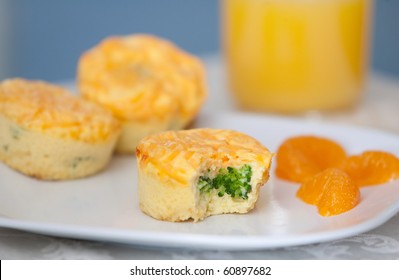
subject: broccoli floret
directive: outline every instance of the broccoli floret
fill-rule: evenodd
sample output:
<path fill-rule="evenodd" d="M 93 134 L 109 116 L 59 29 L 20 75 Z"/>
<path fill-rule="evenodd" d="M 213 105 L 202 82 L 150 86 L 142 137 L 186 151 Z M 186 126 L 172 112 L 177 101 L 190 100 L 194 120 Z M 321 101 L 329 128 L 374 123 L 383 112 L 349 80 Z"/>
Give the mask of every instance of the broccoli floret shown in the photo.
<path fill-rule="evenodd" d="M 207 176 L 203 176 L 199 177 L 198 186 L 201 192 L 208 192 L 212 189 L 216 189 L 218 192 L 218 196 L 221 197 L 226 193 L 232 197 L 237 198 L 248 199 L 248 194 L 251 190 L 251 186 L 250 183 L 252 175 L 252 169 L 250 165 L 245 165 L 238 169 L 231 167 L 227 167 L 227 169 L 220 169 L 215 177 L 211 179 Z"/>

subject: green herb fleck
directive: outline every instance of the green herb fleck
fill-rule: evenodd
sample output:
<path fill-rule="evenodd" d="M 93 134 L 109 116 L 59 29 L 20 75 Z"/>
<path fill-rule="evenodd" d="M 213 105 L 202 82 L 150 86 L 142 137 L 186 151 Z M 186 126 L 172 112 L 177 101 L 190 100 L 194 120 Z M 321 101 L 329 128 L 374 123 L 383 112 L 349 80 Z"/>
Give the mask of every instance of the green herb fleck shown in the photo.
<path fill-rule="evenodd" d="M 212 179 L 208 176 L 201 176 L 198 182 L 198 186 L 201 192 L 208 192 L 213 189 L 218 190 L 218 196 L 221 197 L 226 193 L 232 197 L 237 198 L 248 199 L 248 194 L 251 190 L 251 186 L 250 183 L 252 175 L 252 169 L 250 165 L 245 165 L 238 169 L 231 167 L 227 167 L 227 169 L 220 169 L 217 175 Z"/>
<path fill-rule="evenodd" d="M 78 167 L 79 164 L 85 161 L 88 161 L 93 159 L 90 157 L 77 157 L 72 160 L 72 164 L 71 165 L 73 169 L 74 167 L 74 169 Z"/>
<path fill-rule="evenodd" d="M 9 145 L 3 145 L 3 150 L 7 152 L 8 152 L 9 148 Z"/>
<path fill-rule="evenodd" d="M 21 135 L 23 130 L 20 127 L 16 126 L 10 126 L 10 132 L 12 136 L 13 139 L 18 140 L 20 139 Z"/>

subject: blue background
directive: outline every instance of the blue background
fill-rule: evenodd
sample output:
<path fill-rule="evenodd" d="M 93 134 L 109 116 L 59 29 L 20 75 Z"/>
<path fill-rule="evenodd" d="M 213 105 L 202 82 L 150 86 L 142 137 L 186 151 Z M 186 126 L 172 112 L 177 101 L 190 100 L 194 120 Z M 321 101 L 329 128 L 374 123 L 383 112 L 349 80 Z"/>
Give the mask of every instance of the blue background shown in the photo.
<path fill-rule="evenodd" d="M 54 81 L 71 79 L 75 76 L 76 64 L 80 54 L 97 43 L 103 38 L 110 35 L 136 33 L 151 33 L 171 40 L 186 50 L 200 55 L 218 52 L 220 47 L 219 38 L 219 4 L 217 0 L 143 0 L 99 1 L 89 0 L 83 1 L 73 0 L 67 1 L 45 0 L 0 0 L 7 14 L 3 29 L 7 29 L 7 39 L 0 42 L 7 45 L 7 51 L 0 54 L 0 65 L 4 67 L 0 75 L 1 79 L 16 76 Z M 399 77 L 399 0 L 376 0 L 372 60 L 372 66 L 375 70 Z"/>

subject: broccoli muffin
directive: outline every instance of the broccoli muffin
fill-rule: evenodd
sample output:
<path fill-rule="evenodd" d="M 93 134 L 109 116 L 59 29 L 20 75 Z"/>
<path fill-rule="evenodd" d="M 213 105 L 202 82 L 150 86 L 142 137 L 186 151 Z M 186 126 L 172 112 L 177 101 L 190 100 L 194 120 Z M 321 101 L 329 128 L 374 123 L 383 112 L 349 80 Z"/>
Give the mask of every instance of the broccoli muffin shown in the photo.
<path fill-rule="evenodd" d="M 139 184 L 138 182 L 139 203 L 142 211 L 156 219 L 168 221 L 201 220 L 208 216 L 225 213 L 246 213 L 254 208 L 259 195 L 259 189 L 268 180 L 272 154 L 261 143 L 247 135 L 231 130 L 203 129 L 193 129 L 182 131 L 170 131 L 157 134 L 142 139 L 136 150 L 138 164 Z"/>
<path fill-rule="evenodd" d="M 39 81 L 29 81 L 21 79 L 13 79 L 0 82 L 0 160 L 15 169 L 27 175 L 47 180 L 59 180 L 83 177 L 97 172 L 106 166 L 110 158 L 120 132 L 120 126 L 111 113 L 97 105 L 70 95 L 68 91 L 60 87 Z"/>
<path fill-rule="evenodd" d="M 111 110 L 122 123 L 122 133 L 115 150 L 122 153 L 133 153 L 139 141 L 145 136 L 167 130 L 175 130 L 184 128 L 194 119 L 203 103 L 206 95 L 203 66 L 197 58 L 185 52 L 166 40 L 147 35 L 129 35 L 131 36 L 106 38 L 96 46 L 82 55 L 78 65 L 78 88 L 82 96 Z"/>

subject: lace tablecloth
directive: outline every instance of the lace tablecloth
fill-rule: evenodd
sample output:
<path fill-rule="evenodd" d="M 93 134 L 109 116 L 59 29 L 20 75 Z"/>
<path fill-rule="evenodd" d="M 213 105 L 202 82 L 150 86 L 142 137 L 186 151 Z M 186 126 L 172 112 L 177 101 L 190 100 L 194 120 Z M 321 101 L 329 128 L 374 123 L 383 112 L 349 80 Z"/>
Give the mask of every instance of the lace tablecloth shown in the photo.
<path fill-rule="evenodd" d="M 379 227 L 369 232 L 348 238 L 334 241 L 310 245 L 289 247 L 270 250 L 230 252 L 228 251 L 154 248 L 120 245 L 100 242 L 76 240 L 45 236 L 9 229 L 0 228 L 0 259 L 399 259 L 399 213 L 387 222 Z M 331 122 L 361 125 L 382 129 L 399 134 L 399 81 L 375 73 L 371 78 L 367 94 L 359 106 L 351 111 L 326 115 L 315 113 L 310 113 L 301 117 L 309 121 L 322 121 L 327 120 Z M 228 97 L 228 93 L 224 86 L 223 72 L 219 58 L 216 56 L 205 59 L 207 67 L 210 96 L 203 111 L 227 110 L 236 110 Z"/>

